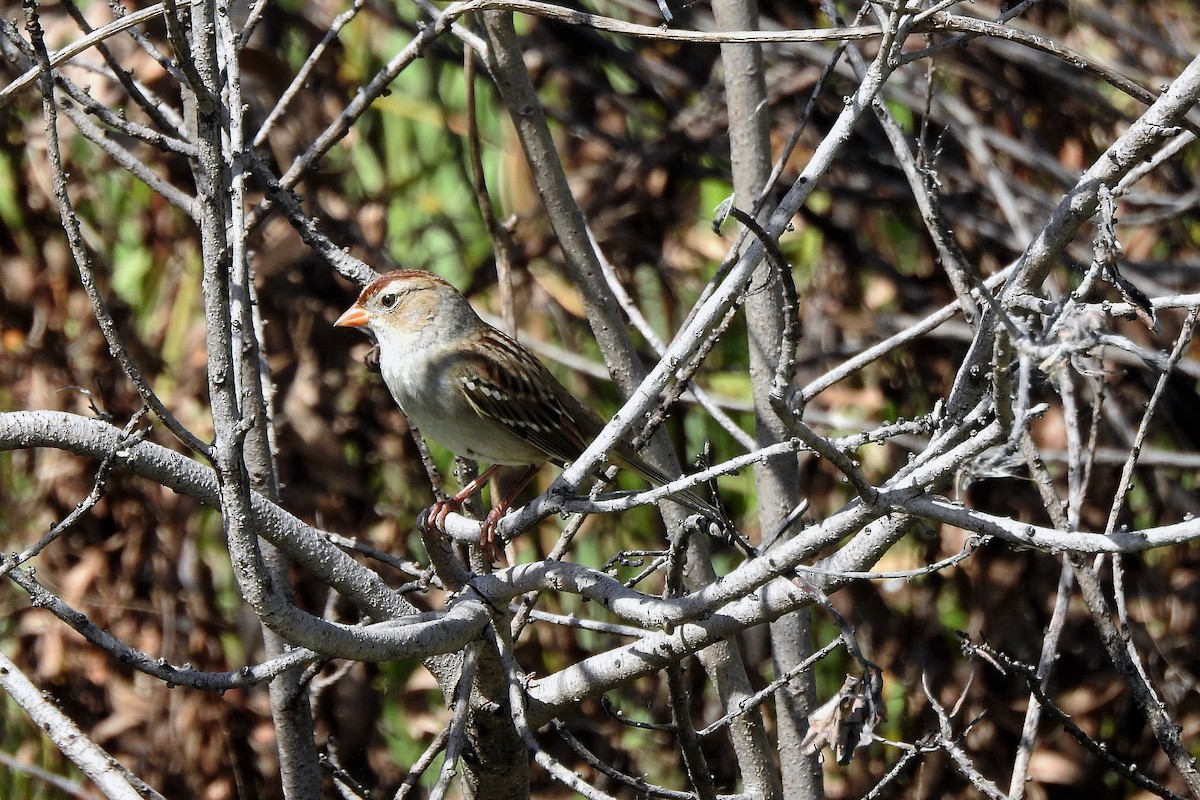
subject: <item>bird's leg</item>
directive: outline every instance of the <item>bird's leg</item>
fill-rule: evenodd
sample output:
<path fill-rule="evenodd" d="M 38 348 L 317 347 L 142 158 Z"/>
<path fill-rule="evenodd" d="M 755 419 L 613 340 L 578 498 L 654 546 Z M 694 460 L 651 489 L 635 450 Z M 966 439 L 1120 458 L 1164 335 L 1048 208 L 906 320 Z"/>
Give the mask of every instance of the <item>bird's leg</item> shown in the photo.
<path fill-rule="evenodd" d="M 446 516 L 452 512 L 457 512 L 468 498 L 483 487 L 487 482 L 503 465 L 493 464 L 462 488 L 452 497 L 437 502 L 429 509 L 429 516 L 437 530 L 443 530 Z"/>
<path fill-rule="evenodd" d="M 497 555 L 495 529 L 501 519 L 518 496 L 529 484 L 540 470 L 540 465 L 531 465 L 527 470 L 518 480 L 514 486 L 492 509 L 488 514 L 482 524 L 481 529 L 480 543 L 488 557 L 494 560 Z"/>

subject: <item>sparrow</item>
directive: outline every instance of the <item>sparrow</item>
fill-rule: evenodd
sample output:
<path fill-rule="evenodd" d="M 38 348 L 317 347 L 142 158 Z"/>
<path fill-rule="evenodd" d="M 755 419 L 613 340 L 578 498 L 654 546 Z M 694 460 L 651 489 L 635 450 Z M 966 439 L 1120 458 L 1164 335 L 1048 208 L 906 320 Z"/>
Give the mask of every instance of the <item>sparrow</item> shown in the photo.
<path fill-rule="evenodd" d="M 519 493 L 547 461 L 562 466 L 577 459 L 605 425 L 603 421 L 574 397 L 531 352 L 514 339 L 482 320 L 464 296 L 448 282 L 428 271 L 405 269 L 385 274 L 364 288 L 355 303 L 336 320 L 334 326 L 364 328 L 378 343 L 381 373 L 391 394 L 412 425 L 424 435 L 458 455 L 490 463 L 489 467 L 454 496 L 429 510 L 438 527 L 502 466 L 525 465 L 529 467 L 517 486 L 488 513 L 481 530 L 481 542 L 490 550 L 495 546 L 495 526 Z M 620 442 L 608 458 L 613 464 L 634 470 L 654 485 L 665 485 L 671 479 L 641 458 L 627 442 Z M 676 498 L 681 503 L 714 520 L 721 516 L 713 504 L 687 489 Z"/>

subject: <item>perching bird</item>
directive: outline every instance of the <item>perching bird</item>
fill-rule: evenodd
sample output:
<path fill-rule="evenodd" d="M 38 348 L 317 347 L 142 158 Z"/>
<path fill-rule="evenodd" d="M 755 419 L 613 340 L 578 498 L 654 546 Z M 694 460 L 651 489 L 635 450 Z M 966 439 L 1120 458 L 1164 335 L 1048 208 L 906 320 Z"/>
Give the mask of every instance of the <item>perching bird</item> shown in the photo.
<path fill-rule="evenodd" d="M 357 301 L 335 321 L 335 326 L 368 328 L 379 345 L 381 373 L 391 393 L 411 423 L 426 436 L 462 456 L 488 462 L 492 465 L 448 502 L 434 509 L 438 523 L 475 491 L 502 465 L 527 465 L 531 467 L 515 489 L 490 512 L 483 526 L 484 544 L 493 542 L 494 528 L 518 492 L 526 486 L 541 465 L 549 461 L 561 466 L 577 459 L 605 425 L 600 418 L 581 404 L 528 349 L 481 319 L 463 295 L 440 277 L 422 270 L 400 270 L 383 275 L 363 289 Z M 608 457 L 613 464 L 632 469 L 654 484 L 663 485 L 671 479 L 645 461 L 623 441 Z M 715 520 L 721 516 L 714 506 L 691 491 L 680 492 L 678 501 Z"/>

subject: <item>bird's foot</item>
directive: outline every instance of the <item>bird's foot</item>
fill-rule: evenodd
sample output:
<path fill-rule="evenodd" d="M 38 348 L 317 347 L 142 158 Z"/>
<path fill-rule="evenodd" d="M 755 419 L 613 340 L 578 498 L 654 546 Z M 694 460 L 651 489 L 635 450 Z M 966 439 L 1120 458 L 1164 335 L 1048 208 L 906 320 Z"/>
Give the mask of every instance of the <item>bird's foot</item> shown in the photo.
<path fill-rule="evenodd" d="M 480 535 L 480 546 L 486 558 L 493 563 L 503 559 L 504 541 L 497 535 L 496 528 L 508 507 L 497 506 L 487 515 L 481 524 Z M 445 521 L 449 514 L 461 512 L 463 501 L 455 497 L 438 501 L 420 513 L 417 519 L 418 527 L 445 535 Z"/>
<path fill-rule="evenodd" d="M 507 505 L 501 504 L 493 508 L 487 515 L 481 525 L 480 538 L 480 545 L 485 556 L 489 561 L 494 562 L 502 560 L 504 551 L 504 540 L 499 536 L 496 529 L 500 521 L 508 509 Z"/>
<path fill-rule="evenodd" d="M 460 511 L 463 504 L 463 499 L 459 499 L 458 496 L 436 501 L 426 512 L 428 518 L 436 530 L 445 534 L 445 521 L 447 516 L 451 513 L 456 513 Z"/>

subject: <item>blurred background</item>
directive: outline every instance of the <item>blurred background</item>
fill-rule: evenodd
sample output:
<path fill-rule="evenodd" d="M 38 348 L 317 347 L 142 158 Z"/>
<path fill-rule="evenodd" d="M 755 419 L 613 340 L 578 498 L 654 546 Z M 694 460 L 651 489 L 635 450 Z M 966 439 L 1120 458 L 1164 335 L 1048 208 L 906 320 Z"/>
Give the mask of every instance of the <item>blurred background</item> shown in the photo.
<path fill-rule="evenodd" d="M 502 108 L 485 77 L 476 81 L 484 165 L 497 213 L 512 231 L 514 266 L 503 293 L 469 176 L 462 45 L 443 35 L 302 182 L 303 201 L 333 241 L 381 271 L 400 266 L 430 269 L 456 284 L 480 308 L 501 316 L 507 294 L 520 336 L 594 409 L 611 412 L 617 402 Z M 517 26 L 574 191 L 604 252 L 660 336 L 670 338 L 731 246 L 709 229 L 712 209 L 732 191 L 718 47 L 641 41 L 521 16 Z M 303 519 L 409 559 L 423 558 L 413 519 L 433 498 L 416 450 L 359 334 L 330 327 L 358 291 L 309 250 L 277 213 L 257 229 L 253 262 L 275 395 L 283 506 Z M 957 246 L 984 277 L 1015 259 L 1067 187 L 1142 110 L 1135 100 L 1048 55 L 995 40 L 978 39 L 898 72 L 884 94 L 890 110 L 927 149 Z M 889 718 L 880 735 L 913 743 L 936 723 L 918 685 L 923 675 L 949 705 L 971 680 L 963 718 L 980 717 L 963 742 L 983 772 L 1004 785 L 1028 698 L 1025 683 L 962 656 L 960 630 L 1034 662 L 1061 570 L 1057 559 L 992 543 L 955 568 L 916 579 L 858 583 L 833 598 L 885 675 Z M 36 562 L 38 578 L 100 626 L 145 652 L 213 671 L 262 659 L 259 625 L 238 595 L 215 513 L 149 482 L 114 471 L 102 502 Z M 5 583 L 0 585 L 0 645 L 96 740 L 167 797 L 275 798 L 278 784 L 266 688 L 215 695 L 165 686 L 115 663 Z M 868 119 L 782 242 L 801 289 L 800 385 L 954 299 L 907 185 L 878 126 Z M 125 422 L 141 402 L 107 351 L 67 248 L 49 182 L 40 98 L 32 89 L 0 112 L 0 410 L 58 409 Z M 62 122 L 71 193 L 109 305 L 132 355 L 170 409 L 198 435 L 210 438 L 198 237 L 187 217 Z M 439 690 L 420 664 L 355 665 L 319 692 L 319 734 L 341 764 L 380 797 L 389 796 L 448 716 Z M 1022 14 L 1022 24 L 1157 91 L 1200 50 L 1200 11 L 1189 0 L 1046 2 Z M 1192 543 L 1125 559 L 1134 639 L 1196 755 L 1200 548 Z M 1151 296 L 1196 290 L 1200 149 L 1193 146 L 1142 181 L 1120 206 L 1121 273 Z M 415 32 L 421 16 L 410 4 L 368 0 L 331 46 L 261 150 L 280 173 Z M 824 433 L 847 433 L 927 412 L 945 395 L 971 335 L 960 318 L 817 396 L 806 417 Z M 1051 692 L 1079 725 L 1158 779 L 1170 782 L 1169 768 L 1111 666 L 1081 605 L 1071 609 Z M 1198 361 L 1192 346 L 1161 403 L 1126 516 L 1131 525 L 1167 524 L 1197 512 Z M 54 450 L 0 452 L 0 547 L 15 551 L 34 541 L 91 491 L 97 464 Z M 253 131 L 345 4 L 273 3 L 243 57 L 244 90 Z M 1157 374 L 1138 360 L 1109 354 L 1088 364 L 1105 390 L 1092 495 L 1105 499 Z M 670 735 L 624 726 L 598 703 L 587 702 L 571 730 L 617 768 L 672 786 L 680 765 Z M 1135 796 L 1057 727 L 1047 724 L 1031 770 L 1030 797 Z M 791 137 L 833 47 L 790 44 L 765 47 L 774 152 Z M 699 375 L 745 429 L 752 427 L 744 329 L 736 320 Z M 978 508 L 1044 524 L 1035 486 L 1002 466 L 962 478 L 958 491 Z M 607 644 L 605 635 L 531 625 L 518 649 L 527 670 L 546 675 Z M 0 753 L 64 776 L 78 775 L 10 702 L 0 698 Z M 842 61 L 820 94 L 778 183 L 786 188 L 858 82 Z M 575 558 L 597 567 L 616 549 L 652 546 L 629 533 L 658 525 L 648 511 L 624 519 L 590 519 Z M 887 790 L 894 797 L 968 797 L 975 791 L 936 754 Z M 826 765 L 829 797 L 861 797 L 899 755 L 875 744 L 846 767 Z M 914 569 L 959 551 L 964 533 L 918 529 L 879 564 L 882 569 Z M 674 415 L 671 430 L 686 461 L 711 440 L 716 460 L 738 454 L 738 445 L 700 412 Z M 802 490 L 816 520 L 851 496 L 829 465 L 804 460 Z M 123 36 L 108 44 L 140 82 L 177 104 L 178 88 L 160 65 Z M 643 680 L 607 697 L 630 717 L 668 720 L 662 682 Z M 827 26 L 814 2 L 762 2 L 763 29 Z M 59 798 L 68 793 L 0 762 L 0 797 Z M 721 480 L 722 497 L 757 542 L 750 472 Z M 165 180 L 190 187 L 187 161 L 134 141 L 121 141 Z M 1149 349 L 1170 348 L 1184 314 L 1165 311 L 1158 336 L 1138 322 L 1117 322 L 1119 332 Z M 51 2 L 40 7 L 51 48 L 79 38 L 69 7 Z M 652 25 L 662 21 L 654 2 L 595 0 L 590 10 Z M 909 453 L 902 443 L 862 452 L 867 476 L 889 474 Z M 1061 292 L 1075 285 L 1091 257 L 1084 237 L 1053 276 Z M 1043 450 L 1065 452 L 1064 424 L 1056 404 L 1035 431 Z M 817 683 L 822 698 L 837 690 L 850 665 L 844 654 L 822 662 Z M 517 544 L 519 560 L 538 559 L 554 541 L 559 520 Z M 712 27 L 707 4 L 672 5 L 678 27 Z M 295 573 L 299 604 L 321 614 L 327 590 Z M 119 96 L 111 84 L 78 70 L 73 76 L 103 104 Z M 761 684 L 772 678 L 763 634 L 748 634 L 742 645 L 763 654 Z M 714 736 L 709 757 L 721 791 L 733 791 Z M 1102 529 L 1108 507 L 1100 502 L 1083 514 L 1084 529 Z M 546 610 L 595 614 L 575 598 L 554 598 Z M 95 26 L 112 18 L 104 3 L 78 9 Z M 537 797 L 569 795 L 538 772 Z M 20 26 L 21 8 L 10 2 L 2 17 Z M 818 640 L 837 635 L 817 613 Z M 453 468 L 448 453 L 433 449 L 444 475 Z M 171 435 L 156 428 L 152 440 L 179 449 Z M 24 70 L 0 60 L 5 83 Z M 435 608 L 440 598 L 415 594 L 413 602 Z M 408 576 L 376 564 L 398 586 Z M 145 32 L 166 48 L 160 24 Z"/>

